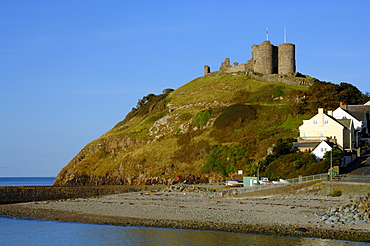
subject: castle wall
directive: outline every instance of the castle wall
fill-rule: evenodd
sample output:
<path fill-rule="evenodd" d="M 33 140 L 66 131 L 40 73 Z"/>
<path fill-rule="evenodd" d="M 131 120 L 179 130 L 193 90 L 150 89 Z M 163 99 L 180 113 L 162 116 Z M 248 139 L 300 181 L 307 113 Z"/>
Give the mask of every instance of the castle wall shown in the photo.
<path fill-rule="evenodd" d="M 224 62 L 221 63 L 221 66 L 218 72 L 218 74 L 223 73 L 227 73 L 240 72 L 247 71 L 248 68 L 247 64 L 239 64 L 236 62 L 233 63 L 233 65 L 230 65 L 230 60 L 229 58 L 225 58 Z M 208 70 L 205 70 L 205 75 L 210 74 L 210 71 L 207 73 Z"/>
<path fill-rule="evenodd" d="M 298 77 L 290 75 L 289 75 L 270 74 L 261 76 L 256 75 L 252 72 L 247 72 L 246 74 L 254 79 L 259 81 L 263 81 L 275 83 L 282 83 L 295 86 L 311 86 L 313 83 L 318 81 L 317 79 L 313 78 Z"/>
<path fill-rule="evenodd" d="M 295 44 L 285 43 L 278 46 L 278 74 L 284 74 L 295 73 L 296 70 L 295 65 Z"/>

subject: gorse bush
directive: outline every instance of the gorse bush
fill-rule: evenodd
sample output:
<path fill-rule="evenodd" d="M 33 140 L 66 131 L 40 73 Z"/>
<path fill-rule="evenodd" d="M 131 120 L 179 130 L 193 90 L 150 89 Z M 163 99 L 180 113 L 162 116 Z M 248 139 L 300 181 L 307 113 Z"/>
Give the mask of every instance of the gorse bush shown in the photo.
<path fill-rule="evenodd" d="M 209 120 L 211 115 L 211 111 L 209 110 L 204 110 L 200 112 L 199 112 L 194 119 L 195 125 L 195 126 L 199 128 L 205 126 Z"/>

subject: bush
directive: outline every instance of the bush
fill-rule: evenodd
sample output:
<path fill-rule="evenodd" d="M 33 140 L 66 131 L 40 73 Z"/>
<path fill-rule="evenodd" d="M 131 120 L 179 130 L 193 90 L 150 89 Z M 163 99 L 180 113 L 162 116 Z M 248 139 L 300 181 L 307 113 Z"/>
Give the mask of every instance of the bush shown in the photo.
<path fill-rule="evenodd" d="M 223 175 L 227 177 L 230 173 L 236 171 L 238 166 L 240 167 L 245 160 L 245 154 L 246 150 L 245 147 L 239 145 L 230 147 L 222 145 L 216 145 L 212 146 L 206 162 L 202 169 L 202 172 L 207 173 L 214 171 L 219 171 Z"/>
<path fill-rule="evenodd" d="M 331 195 L 333 197 L 338 197 L 342 195 L 342 190 L 334 190 Z"/>
<path fill-rule="evenodd" d="M 342 162 L 343 155 L 341 150 L 337 148 L 334 148 L 330 151 L 325 152 L 324 156 L 322 157 L 324 158 L 323 161 L 324 162 L 326 166 L 330 166 L 330 162 L 332 166 L 340 166 Z"/>
<path fill-rule="evenodd" d="M 166 89 L 165 89 L 161 92 L 164 94 L 168 94 L 172 92 L 173 90 L 174 92 L 174 89 L 168 88 Z"/>
<path fill-rule="evenodd" d="M 267 156 L 264 160 L 259 163 L 261 175 L 265 176 L 273 180 L 293 178 L 297 177 L 299 175 L 307 176 L 319 173 L 323 173 L 322 170 L 322 162 L 318 163 L 315 156 L 308 152 L 300 152 L 292 154 L 278 156 L 272 155 Z M 328 172 L 324 167 L 325 171 L 323 172 Z"/>
<path fill-rule="evenodd" d="M 211 115 L 211 111 L 209 110 L 204 110 L 200 112 L 199 112 L 194 119 L 195 125 L 195 126 L 199 128 L 205 126 L 209 120 Z"/>
<path fill-rule="evenodd" d="M 293 139 L 290 138 L 286 139 L 279 138 L 276 144 L 274 148 L 273 146 L 273 153 L 278 156 L 290 153 L 292 148 L 292 143 Z"/>

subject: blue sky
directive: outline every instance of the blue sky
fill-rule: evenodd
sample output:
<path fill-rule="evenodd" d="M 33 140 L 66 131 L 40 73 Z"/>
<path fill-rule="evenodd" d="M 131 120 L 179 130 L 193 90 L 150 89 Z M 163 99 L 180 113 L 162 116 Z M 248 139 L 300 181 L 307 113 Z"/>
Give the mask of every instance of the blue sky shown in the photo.
<path fill-rule="evenodd" d="M 369 91 L 370 39 L 369 20 L 370 2 L 366 0 L 338 1 L 280 1 L 272 0 L 258 1 L 236 0 L 232 1 L 216 0 L 201 1 L 147 0 L 138 1 L 118 0 L 105 1 L 95 0 L 63 1 L 47 0 L 0 0 L 0 177 L 16 176 L 54 176 L 88 143 L 109 130 L 127 114 L 140 98 L 150 93 L 159 94 L 166 88 L 176 88 L 202 75 L 204 65 L 210 65 L 212 71 L 218 70 L 222 61 L 228 56 L 232 62 L 244 63 L 251 58 L 251 46 L 265 41 L 265 30 L 269 27 L 269 39 L 275 45 L 283 44 L 283 29 L 287 29 L 287 41 L 296 44 L 297 71 L 332 83 L 349 82 L 364 92 Z"/>

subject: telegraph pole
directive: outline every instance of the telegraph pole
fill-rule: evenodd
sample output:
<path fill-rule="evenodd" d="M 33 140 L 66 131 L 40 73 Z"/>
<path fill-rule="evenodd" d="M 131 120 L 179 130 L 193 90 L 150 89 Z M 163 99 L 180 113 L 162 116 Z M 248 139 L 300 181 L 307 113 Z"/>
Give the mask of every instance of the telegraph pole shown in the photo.
<path fill-rule="evenodd" d="M 330 181 L 332 181 L 332 175 L 333 177 L 332 173 L 333 173 L 332 167 L 333 169 L 332 164 L 332 155 L 333 147 L 330 152 L 331 153 L 330 160 Z"/>

